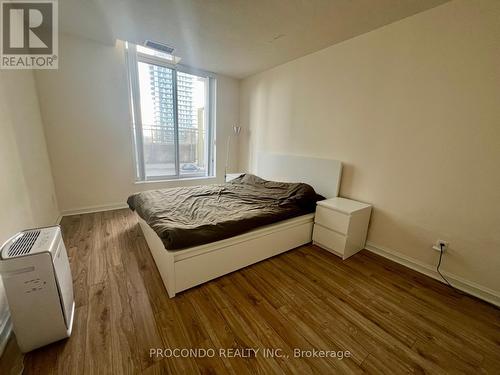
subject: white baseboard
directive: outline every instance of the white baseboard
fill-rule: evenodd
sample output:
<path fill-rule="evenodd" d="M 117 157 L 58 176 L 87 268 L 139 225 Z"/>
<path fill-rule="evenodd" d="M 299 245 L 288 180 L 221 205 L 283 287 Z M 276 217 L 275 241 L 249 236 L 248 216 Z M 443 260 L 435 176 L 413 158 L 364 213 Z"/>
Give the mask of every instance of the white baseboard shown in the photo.
<path fill-rule="evenodd" d="M 373 243 L 368 241 L 365 247 L 369 251 L 393 261 L 439 281 L 445 283 L 433 266 L 421 262 L 398 252 Z M 444 271 L 441 271 L 442 273 L 454 287 L 460 290 L 478 298 L 500 307 L 500 292 L 493 290 Z"/>
<path fill-rule="evenodd" d="M 122 202 L 120 203 L 102 205 L 90 206 L 81 208 L 73 209 L 62 211 L 60 215 L 59 223 L 63 216 L 68 216 L 80 214 L 92 213 L 119 209 L 128 208 L 128 204 Z"/>

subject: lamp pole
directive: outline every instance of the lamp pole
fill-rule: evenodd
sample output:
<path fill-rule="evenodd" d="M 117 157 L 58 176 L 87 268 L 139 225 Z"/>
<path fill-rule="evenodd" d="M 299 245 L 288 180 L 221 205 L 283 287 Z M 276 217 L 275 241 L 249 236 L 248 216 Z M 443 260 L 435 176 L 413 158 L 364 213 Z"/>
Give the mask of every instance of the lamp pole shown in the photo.
<path fill-rule="evenodd" d="M 229 158 L 232 135 L 234 135 L 236 137 L 240 134 L 241 130 L 241 126 L 235 125 L 234 125 L 232 129 L 232 133 L 233 134 L 228 136 L 226 146 L 226 158 L 225 167 L 224 178 L 224 182 L 226 182 L 227 175 L 229 163 Z"/>

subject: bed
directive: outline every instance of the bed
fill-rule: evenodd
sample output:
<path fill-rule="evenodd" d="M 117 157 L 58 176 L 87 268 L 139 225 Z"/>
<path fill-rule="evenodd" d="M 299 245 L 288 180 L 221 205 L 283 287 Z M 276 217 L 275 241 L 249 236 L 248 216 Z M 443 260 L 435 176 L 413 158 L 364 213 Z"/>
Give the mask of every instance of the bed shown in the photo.
<path fill-rule="evenodd" d="M 259 153 L 256 177 L 250 175 L 242 176 L 228 184 L 194 188 L 194 195 L 202 202 L 193 208 L 196 202 L 182 189 L 171 190 L 178 195 L 171 197 L 160 191 L 153 191 L 129 197 L 129 205 L 134 209 L 134 200 L 139 201 L 149 199 L 148 210 L 136 210 L 139 223 L 161 276 L 169 297 L 174 297 L 177 293 L 283 252 L 311 242 L 315 201 L 320 198 L 312 196 L 305 184 L 312 186 L 316 193 L 328 198 L 338 195 L 342 166 L 339 161 L 298 156 L 267 153 Z M 207 216 L 211 221 L 210 215 L 224 215 L 213 204 L 214 190 L 220 191 L 221 202 L 229 201 L 236 205 L 240 211 L 249 211 L 239 220 L 237 216 L 222 220 L 223 228 L 232 237 L 226 238 L 210 228 L 200 231 L 192 230 L 189 221 L 168 232 L 161 232 L 158 222 L 151 219 L 164 203 L 177 210 L 171 203 L 179 201 L 179 209 L 184 205 L 195 222 L 197 216 Z M 267 197 L 266 191 L 279 191 L 279 205 L 285 207 L 269 216 L 251 215 L 252 206 L 245 206 L 245 200 L 254 201 L 261 193 L 263 201 L 276 197 Z M 235 189 L 242 195 L 241 203 L 230 199 Z M 174 211 L 171 219 L 163 215 L 163 220 L 177 220 Z M 212 200 L 203 201 L 203 196 L 211 194 Z M 260 191 L 260 184 L 265 184 L 267 189 Z M 294 202 L 297 196 L 301 196 L 301 202 Z M 159 204 L 150 204 L 157 199 Z M 178 219 L 182 221 L 183 216 L 179 214 Z M 260 178 L 271 181 L 261 182 Z M 253 191 L 254 183 L 257 189 Z M 241 194 L 238 189 L 243 189 Z M 292 184 L 281 184 L 287 182 Z"/>

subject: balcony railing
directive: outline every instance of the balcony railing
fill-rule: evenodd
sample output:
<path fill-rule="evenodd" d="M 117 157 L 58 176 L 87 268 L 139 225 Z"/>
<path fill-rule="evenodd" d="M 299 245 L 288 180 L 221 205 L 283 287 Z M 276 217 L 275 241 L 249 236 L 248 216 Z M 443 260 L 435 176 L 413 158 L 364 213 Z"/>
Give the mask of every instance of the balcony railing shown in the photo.
<path fill-rule="evenodd" d="M 175 162 L 175 131 L 173 126 L 147 125 L 142 124 L 144 155 L 146 163 L 171 163 Z M 179 136 L 179 160 L 180 164 L 191 163 L 202 168 L 205 164 L 204 157 L 205 157 L 206 137 L 205 130 L 200 130 L 197 128 L 185 128 L 180 126 L 178 130 Z"/>

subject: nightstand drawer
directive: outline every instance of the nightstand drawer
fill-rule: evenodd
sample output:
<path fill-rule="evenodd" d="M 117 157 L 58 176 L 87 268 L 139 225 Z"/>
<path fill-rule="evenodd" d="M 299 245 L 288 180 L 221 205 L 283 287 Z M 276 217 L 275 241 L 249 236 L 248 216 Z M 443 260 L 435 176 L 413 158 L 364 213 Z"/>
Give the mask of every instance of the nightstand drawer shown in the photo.
<path fill-rule="evenodd" d="M 346 243 L 346 237 L 338 233 L 323 227 L 315 223 L 313 233 L 313 241 L 330 249 L 336 252 L 341 255 L 344 251 Z"/>
<path fill-rule="evenodd" d="M 317 206 L 316 211 L 315 218 L 315 222 L 323 226 L 344 234 L 348 234 L 349 220 L 349 215 L 347 215 L 337 211 L 319 206 Z"/>

